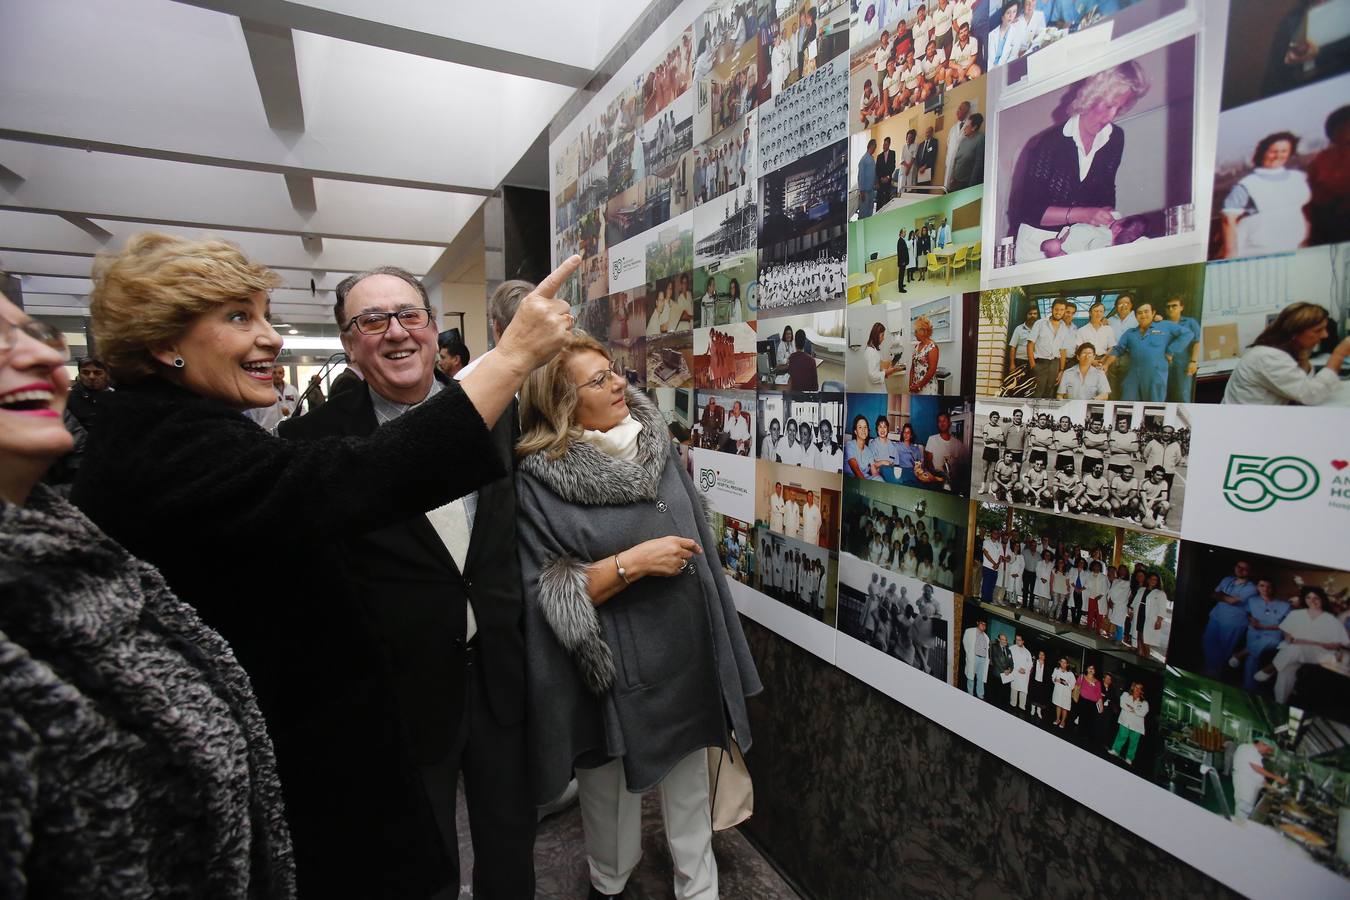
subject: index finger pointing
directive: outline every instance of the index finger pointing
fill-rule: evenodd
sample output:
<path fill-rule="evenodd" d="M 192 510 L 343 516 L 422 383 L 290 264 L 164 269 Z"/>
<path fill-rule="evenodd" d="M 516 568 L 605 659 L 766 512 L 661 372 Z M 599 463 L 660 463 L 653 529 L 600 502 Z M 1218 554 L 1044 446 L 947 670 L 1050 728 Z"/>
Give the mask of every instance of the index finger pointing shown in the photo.
<path fill-rule="evenodd" d="M 581 264 L 583 258 L 575 253 L 566 260 L 537 286 L 534 293 L 543 297 L 552 299 L 563 284 Z"/>

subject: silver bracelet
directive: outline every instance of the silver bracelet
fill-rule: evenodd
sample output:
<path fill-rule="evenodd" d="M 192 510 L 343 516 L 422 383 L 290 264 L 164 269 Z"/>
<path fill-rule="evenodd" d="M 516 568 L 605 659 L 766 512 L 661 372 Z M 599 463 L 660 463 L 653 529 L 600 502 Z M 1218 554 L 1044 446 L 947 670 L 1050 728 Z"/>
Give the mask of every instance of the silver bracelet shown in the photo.
<path fill-rule="evenodd" d="M 625 568 L 621 565 L 618 552 L 614 556 L 617 573 L 626 585 L 631 585 L 631 581 L 629 579 Z"/>

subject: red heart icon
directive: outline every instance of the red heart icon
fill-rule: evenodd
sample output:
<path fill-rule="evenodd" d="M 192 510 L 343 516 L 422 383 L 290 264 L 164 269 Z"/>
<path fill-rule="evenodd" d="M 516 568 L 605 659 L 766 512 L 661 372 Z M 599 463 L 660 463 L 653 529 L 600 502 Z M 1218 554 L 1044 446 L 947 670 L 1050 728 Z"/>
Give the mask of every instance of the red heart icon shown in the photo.
<path fill-rule="evenodd" d="M 1332 460 L 1331 465 L 1338 470 L 1342 470 L 1349 466 L 1350 466 L 1350 461 L 1344 460 Z"/>

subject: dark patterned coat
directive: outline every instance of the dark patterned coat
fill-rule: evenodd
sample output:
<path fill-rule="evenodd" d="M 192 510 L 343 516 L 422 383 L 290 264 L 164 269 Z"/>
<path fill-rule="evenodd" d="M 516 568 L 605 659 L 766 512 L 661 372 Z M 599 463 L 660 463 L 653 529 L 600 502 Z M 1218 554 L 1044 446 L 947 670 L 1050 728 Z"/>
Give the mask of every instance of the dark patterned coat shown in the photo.
<path fill-rule="evenodd" d="M 1007 234 L 1015 236 L 1021 223 L 1044 229 L 1042 219 L 1048 207 L 1116 207 L 1116 176 L 1123 156 L 1124 132 L 1118 125 L 1113 127 L 1111 135 L 1094 157 L 1086 179 L 1079 180 L 1077 148 L 1074 139 L 1063 134 L 1064 125 L 1054 125 L 1033 137 L 1025 147 L 1014 171 L 1008 209 L 1009 227 Z"/>
<path fill-rule="evenodd" d="M 64 898 L 287 898 L 295 895 L 293 862 L 273 753 L 249 680 L 225 641 L 169 590 L 157 570 L 128 554 L 55 493 L 40 485 L 23 508 L 0 501 L 0 810 L 0 896 Z"/>

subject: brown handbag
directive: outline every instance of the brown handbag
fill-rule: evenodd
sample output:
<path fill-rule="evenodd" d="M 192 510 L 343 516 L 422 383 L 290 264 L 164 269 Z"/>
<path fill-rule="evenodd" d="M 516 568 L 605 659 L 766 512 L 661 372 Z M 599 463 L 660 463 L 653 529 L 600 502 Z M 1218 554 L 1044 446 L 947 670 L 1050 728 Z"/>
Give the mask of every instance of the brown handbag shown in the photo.
<path fill-rule="evenodd" d="M 735 827 L 749 818 L 753 813 L 754 798 L 752 781 L 741 750 L 732 734 L 728 752 L 716 747 L 708 748 L 708 767 L 710 787 L 710 802 L 713 830 L 722 831 Z"/>

